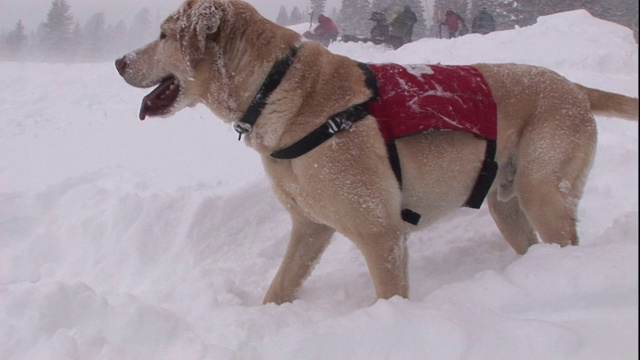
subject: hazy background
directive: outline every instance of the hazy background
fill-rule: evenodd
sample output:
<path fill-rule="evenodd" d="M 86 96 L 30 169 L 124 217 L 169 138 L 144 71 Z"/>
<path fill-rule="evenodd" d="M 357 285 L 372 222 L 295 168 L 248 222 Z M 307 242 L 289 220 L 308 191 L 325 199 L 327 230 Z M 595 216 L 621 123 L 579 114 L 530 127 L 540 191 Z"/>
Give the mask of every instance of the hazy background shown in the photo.
<path fill-rule="evenodd" d="M 67 0 L 74 18 L 82 23 L 95 13 L 104 11 L 108 22 L 114 22 L 121 19 L 129 22 L 141 8 L 146 7 L 162 19 L 177 8 L 185 0 Z M 11 30 L 18 20 L 22 20 L 28 30 L 36 27 L 39 23 L 44 21 L 51 4 L 51 0 L 0 0 L 0 30 Z M 295 5 L 303 11 L 310 5 L 310 1 L 300 0 L 280 0 L 276 1 L 266 0 L 249 0 L 248 2 L 254 5 L 262 15 L 272 20 L 276 18 L 279 9 L 282 4 L 290 11 Z M 326 11 L 331 11 L 333 7 L 340 8 L 340 0 L 327 0 Z"/>
<path fill-rule="evenodd" d="M 502 238 L 485 204 L 479 210 L 463 209 L 408 239 L 411 298 L 377 301 L 364 258 L 352 242 L 337 234 L 301 291 L 299 301 L 281 306 L 259 305 L 285 251 L 290 223 L 286 212 L 275 199 L 257 153 L 238 141 L 235 131 L 202 106 L 182 110 L 170 118 L 136 119 L 141 100 L 150 90 L 127 86 L 110 61 L 98 63 L 0 62 L 0 360 L 341 360 L 638 360 L 638 144 L 638 123 L 598 116 L 598 152 L 578 210 L 581 246 L 564 248 L 540 243 L 519 257 Z M 585 10 L 542 17 L 533 26 L 449 39 L 423 38 L 395 50 L 370 43 L 333 43 L 328 50 L 365 62 L 468 64 L 478 62 L 517 62 L 549 67 L 581 84 L 638 96 L 638 46 L 627 28 L 591 17 Z M 293 27 L 299 33 L 309 28 L 307 23 Z"/>
<path fill-rule="evenodd" d="M 89 61 L 104 60 L 147 42 L 157 36 L 158 26 L 169 14 L 179 7 L 183 0 L 65 0 L 70 9 L 65 15 L 65 25 L 58 31 L 49 29 L 57 23 L 46 20 L 52 6 L 52 0 L 0 0 L 0 60 L 25 61 Z M 426 37 L 442 38 L 442 28 L 438 24 L 442 10 L 452 6 L 470 25 L 480 6 L 488 6 L 496 21 L 496 30 L 505 30 L 534 25 L 539 16 L 580 9 L 588 10 L 592 16 L 617 23 L 633 29 L 637 42 L 638 36 L 638 0 L 527 0 L 372 0 L 371 5 L 353 6 L 359 1 L 327 0 L 323 7 L 323 12 L 333 18 L 343 34 L 368 36 L 371 28 L 369 14 L 372 9 L 383 9 L 389 5 L 410 4 L 419 18 L 413 33 L 414 40 Z M 305 23 L 310 28 L 308 13 L 313 6 L 310 0 L 248 0 L 262 15 L 283 26 Z M 54 50 L 65 55 L 57 58 L 50 56 Z M 344 3 L 346 9 L 340 9 Z"/>

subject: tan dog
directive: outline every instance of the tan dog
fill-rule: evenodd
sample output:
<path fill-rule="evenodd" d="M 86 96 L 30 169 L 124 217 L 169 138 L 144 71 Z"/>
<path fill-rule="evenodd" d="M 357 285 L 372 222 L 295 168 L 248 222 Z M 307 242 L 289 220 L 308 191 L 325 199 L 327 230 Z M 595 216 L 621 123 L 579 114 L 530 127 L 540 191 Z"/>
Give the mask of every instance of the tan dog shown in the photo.
<path fill-rule="evenodd" d="M 239 120 L 248 109 L 272 68 L 293 49 L 298 49 L 282 79 L 265 101 L 253 128 L 244 138 L 246 143 L 260 153 L 274 191 L 292 219 L 290 242 L 282 263 L 263 301 L 281 303 L 291 301 L 336 231 L 351 239 L 364 255 L 379 298 L 408 295 L 406 238 L 410 232 L 429 225 L 462 205 L 473 187 L 484 158 L 486 142 L 468 133 L 451 131 L 415 135 L 396 141 L 404 181 L 401 189 L 391 168 L 386 148 L 375 119 L 369 115 L 302 156 L 289 160 L 275 159 L 269 155 L 294 143 L 326 122 L 330 116 L 368 100 L 372 94 L 356 61 L 330 52 L 320 44 L 312 41 L 302 42 L 299 34 L 265 19 L 250 5 L 239 0 L 188 0 L 162 24 L 160 38 L 116 61 L 116 67 L 127 83 L 137 87 L 160 86 L 143 100 L 140 116 L 168 116 L 187 106 L 202 103 L 228 124 Z M 564 246 L 578 244 L 576 229 L 576 211 L 596 149 L 596 125 L 592 114 L 603 114 L 638 120 L 638 99 L 580 86 L 545 68 L 510 64 L 476 64 L 475 68 L 485 77 L 497 104 L 498 126 L 497 149 L 498 175 L 488 195 L 489 209 L 502 234 L 519 255 L 539 240 Z M 402 208 L 410 208 L 423 216 L 418 226 L 409 225 L 401 217 Z"/>

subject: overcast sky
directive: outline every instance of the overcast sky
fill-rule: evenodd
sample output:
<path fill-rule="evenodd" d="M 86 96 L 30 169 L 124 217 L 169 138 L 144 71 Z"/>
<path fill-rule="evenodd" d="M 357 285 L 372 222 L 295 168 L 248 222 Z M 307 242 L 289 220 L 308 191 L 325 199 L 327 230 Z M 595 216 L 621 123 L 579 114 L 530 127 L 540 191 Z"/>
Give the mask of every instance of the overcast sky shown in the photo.
<path fill-rule="evenodd" d="M 123 20 L 128 23 L 132 20 L 134 15 L 143 7 L 147 7 L 161 19 L 163 19 L 181 4 L 184 0 L 66 0 L 71 7 L 71 12 L 75 19 L 79 21 L 81 25 L 93 14 L 104 11 L 107 18 L 107 23 L 115 23 L 119 20 Z M 51 4 L 51 0 L 0 0 L 0 30 L 12 30 L 18 20 L 22 20 L 29 33 L 40 23 L 44 21 Z M 262 15 L 272 20 L 276 18 L 280 5 L 284 5 L 289 12 L 295 5 L 304 12 L 310 5 L 310 0 L 249 0 L 258 10 Z M 327 0 L 327 13 L 334 7 L 338 7 L 342 0 Z"/>

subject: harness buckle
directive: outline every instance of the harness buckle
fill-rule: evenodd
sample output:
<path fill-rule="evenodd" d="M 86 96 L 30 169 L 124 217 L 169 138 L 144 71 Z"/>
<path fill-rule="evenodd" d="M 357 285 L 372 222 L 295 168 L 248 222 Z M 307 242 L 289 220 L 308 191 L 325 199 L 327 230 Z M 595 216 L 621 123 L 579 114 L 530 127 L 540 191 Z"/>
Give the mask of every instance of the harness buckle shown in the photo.
<path fill-rule="evenodd" d="M 253 128 L 252 125 L 244 122 L 238 121 L 237 121 L 233 123 L 233 127 L 235 131 L 239 134 L 239 136 L 238 140 L 240 140 L 242 136 L 251 133 Z"/>
<path fill-rule="evenodd" d="M 352 126 L 352 122 L 345 119 L 345 116 L 335 116 L 337 117 L 330 118 L 327 122 L 328 128 L 328 132 L 332 134 L 345 130 L 351 127 Z"/>

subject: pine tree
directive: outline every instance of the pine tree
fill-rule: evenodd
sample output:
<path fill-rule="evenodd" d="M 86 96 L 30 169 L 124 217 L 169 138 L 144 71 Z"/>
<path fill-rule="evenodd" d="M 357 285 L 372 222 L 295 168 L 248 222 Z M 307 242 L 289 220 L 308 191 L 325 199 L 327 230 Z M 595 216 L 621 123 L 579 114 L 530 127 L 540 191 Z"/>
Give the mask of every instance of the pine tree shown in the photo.
<path fill-rule="evenodd" d="M 326 0 L 311 0 L 311 10 L 313 15 L 313 20 L 316 21 L 319 14 L 324 14 L 326 4 Z"/>
<path fill-rule="evenodd" d="M 281 4 L 279 12 L 276 19 L 276 23 L 280 25 L 285 26 L 291 25 L 290 20 L 285 7 L 286 6 L 282 5 Z"/>
<path fill-rule="evenodd" d="M 371 4 L 371 0 L 357 0 L 357 7 L 359 12 L 354 19 L 354 22 L 359 32 L 362 32 L 365 36 L 370 36 L 370 31 L 374 24 L 370 19 L 372 10 Z"/>
<path fill-rule="evenodd" d="M 292 25 L 303 23 L 307 21 L 306 16 L 301 13 L 300 9 L 296 6 L 292 9 L 292 10 L 289 18 Z"/>
<path fill-rule="evenodd" d="M 579 9 L 584 9 L 590 12 L 593 16 L 617 23 L 629 27 L 637 32 L 638 26 L 638 14 L 639 4 L 638 0 L 568 0 L 560 3 L 549 0 L 532 0 L 536 6 L 537 15 L 534 19 L 538 16 L 548 15 L 554 13 Z"/>
<path fill-rule="evenodd" d="M 410 6 L 413 12 L 416 14 L 417 20 L 416 24 L 414 26 L 412 37 L 412 41 L 427 37 L 429 32 L 427 27 L 425 15 L 425 9 L 423 4 L 421 0 L 406 0 L 405 4 Z"/>
<path fill-rule="evenodd" d="M 13 30 L 6 34 L 4 38 L 5 49 L 10 57 L 14 58 L 18 56 L 25 46 L 27 40 L 27 36 L 25 32 L 25 27 L 20 19 L 16 24 Z"/>
<path fill-rule="evenodd" d="M 561 1 L 553 0 L 468 0 L 471 4 L 471 10 L 470 19 L 476 15 L 481 6 L 485 6 L 494 17 L 497 30 L 512 29 L 516 26 L 522 27 L 534 24 L 538 17 L 573 10 L 584 9 L 590 12 L 593 16 L 624 25 L 638 31 L 638 0 L 565 0 Z M 462 11 L 460 7 L 456 6 L 461 0 L 436 0 L 436 8 L 443 12 L 446 8 L 445 4 L 454 4 L 454 9 Z"/>
<path fill-rule="evenodd" d="M 42 36 L 41 41 L 43 46 L 43 50 L 50 55 L 54 56 L 54 59 L 59 60 L 68 56 L 71 52 L 71 35 L 73 28 L 74 21 L 70 11 L 70 7 L 65 0 L 52 0 L 51 6 L 48 12 L 46 21 L 42 25 Z"/>
<path fill-rule="evenodd" d="M 382 12 L 387 8 L 391 7 L 392 6 L 399 6 L 399 3 L 395 0 L 373 0 L 371 4 L 372 11 L 377 11 Z"/>
<path fill-rule="evenodd" d="M 105 31 L 106 47 L 108 53 L 117 54 L 121 54 L 130 51 L 130 47 L 127 43 L 127 36 L 128 32 L 126 24 L 123 20 L 119 20 L 115 25 L 108 25 Z"/>
<path fill-rule="evenodd" d="M 152 22 L 151 13 L 148 8 L 144 7 L 139 11 L 135 14 L 132 26 L 130 27 L 129 42 L 130 46 L 134 48 L 146 43 L 153 39 L 156 35 L 152 28 Z"/>
<path fill-rule="evenodd" d="M 369 0 L 342 0 L 341 9 L 338 16 L 337 23 L 343 34 L 364 37 L 368 37 L 370 34 L 370 30 L 373 25 L 369 20 L 371 14 L 371 10 Z"/>
<path fill-rule="evenodd" d="M 80 24 L 76 21 L 70 35 L 70 41 L 69 48 L 73 50 L 69 54 L 68 60 L 76 57 L 82 48 L 82 30 Z"/>
<path fill-rule="evenodd" d="M 100 59 L 105 55 L 104 52 L 106 44 L 106 21 L 104 12 L 100 12 L 95 14 L 94 14 L 86 21 L 82 32 L 83 36 L 82 43 L 87 56 L 90 60 L 95 60 Z"/>
<path fill-rule="evenodd" d="M 330 17 L 333 19 L 338 19 L 339 14 L 336 8 L 334 7 L 333 6 L 330 13 Z"/>

